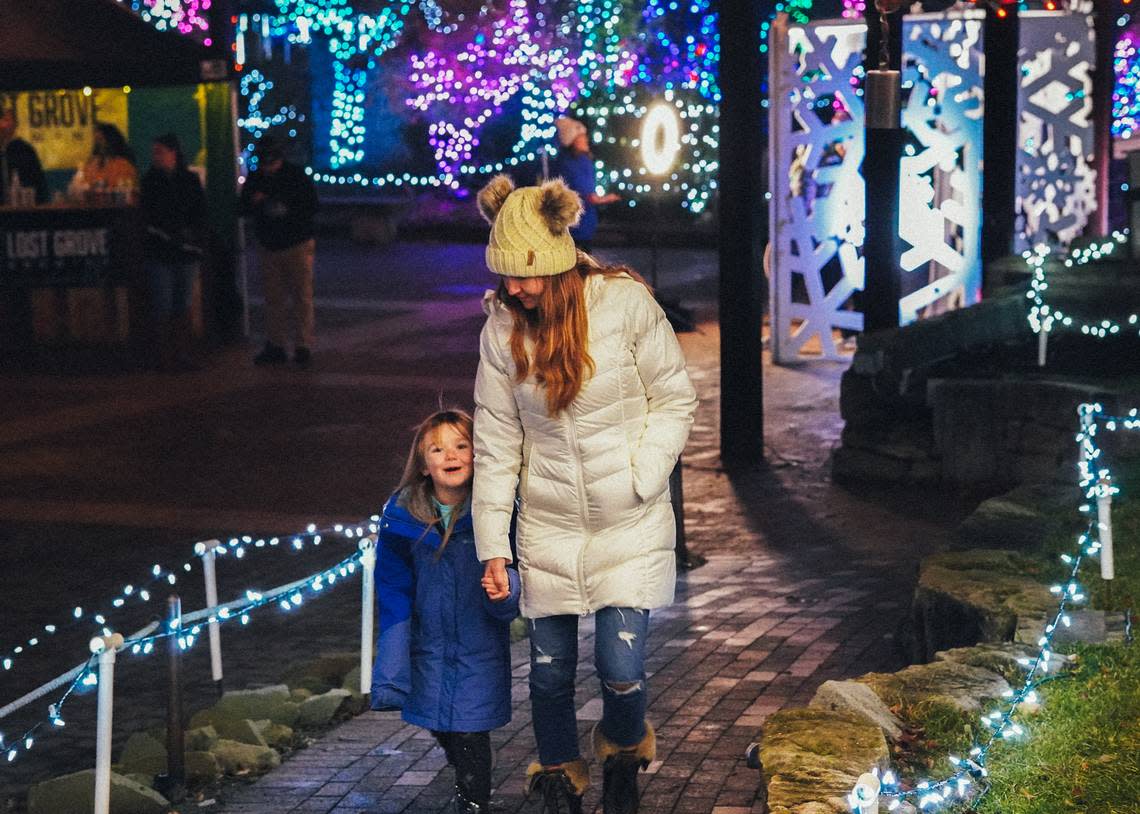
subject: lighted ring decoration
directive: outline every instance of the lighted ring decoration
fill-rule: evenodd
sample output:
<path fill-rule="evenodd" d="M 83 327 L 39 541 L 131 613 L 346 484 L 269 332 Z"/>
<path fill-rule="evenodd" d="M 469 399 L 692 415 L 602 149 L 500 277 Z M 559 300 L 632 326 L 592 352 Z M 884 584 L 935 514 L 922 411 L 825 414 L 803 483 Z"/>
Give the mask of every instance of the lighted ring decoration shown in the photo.
<path fill-rule="evenodd" d="M 680 131 L 678 119 L 673 106 L 659 101 L 648 112 L 644 119 L 640 136 L 642 161 L 647 171 L 653 175 L 663 175 L 670 170 L 680 149 Z"/>

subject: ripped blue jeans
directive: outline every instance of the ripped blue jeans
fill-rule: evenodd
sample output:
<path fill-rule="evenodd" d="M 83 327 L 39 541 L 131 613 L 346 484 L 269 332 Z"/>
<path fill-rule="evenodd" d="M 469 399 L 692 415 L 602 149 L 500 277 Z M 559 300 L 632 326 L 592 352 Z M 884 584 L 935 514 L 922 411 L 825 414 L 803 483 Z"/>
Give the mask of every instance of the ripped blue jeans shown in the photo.
<path fill-rule="evenodd" d="M 578 656 L 578 615 L 560 615 L 533 619 L 530 626 L 531 666 L 529 681 L 533 722 L 541 764 L 551 767 L 580 757 L 574 701 L 574 688 Z M 602 686 L 603 702 L 602 734 L 620 746 L 632 746 L 644 738 L 647 695 L 644 666 L 649 612 L 642 609 L 607 607 L 596 611 L 595 662 Z"/>

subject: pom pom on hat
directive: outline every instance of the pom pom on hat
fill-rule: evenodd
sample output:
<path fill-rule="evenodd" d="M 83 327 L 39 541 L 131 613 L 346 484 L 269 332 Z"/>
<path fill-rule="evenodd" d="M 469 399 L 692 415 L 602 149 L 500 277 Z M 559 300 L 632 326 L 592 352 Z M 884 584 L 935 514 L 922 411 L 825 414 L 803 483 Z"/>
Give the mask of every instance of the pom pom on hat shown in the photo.
<path fill-rule="evenodd" d="M 581 199 L 560 179 L 549 180 L 539 187 L 515 187 L 508 175 L 495 176 L 478 194 L 477 203 L 481 213 L 492 225 L 486 256 L 487 266 L 496 274 L 514 277 L 556 276 L 573 268 L 577 261 L 577 252 L 568 228 L 577 224 L 582 212 Z"/>
<path fill-rule="evenodd" d="M 565 147 L 570 146 L 578 136 L 587 132 L 585 125 L 581 122 L 575 119 L 567 117 L 560 117 L 555 122 L 558 138 L 561 145 Z"/>

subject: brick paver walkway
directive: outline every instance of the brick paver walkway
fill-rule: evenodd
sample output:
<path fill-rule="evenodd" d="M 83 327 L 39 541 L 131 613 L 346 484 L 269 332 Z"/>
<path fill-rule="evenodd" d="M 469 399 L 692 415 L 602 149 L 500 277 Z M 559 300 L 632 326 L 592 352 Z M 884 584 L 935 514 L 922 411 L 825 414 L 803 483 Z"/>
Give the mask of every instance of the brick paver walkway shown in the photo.
<path fill-rule="evenodd" d="M 379 250 L 327 245 L 318 253 L 321 333 L 313 370 L 262 370 L 249 366 L 250 347 L 213 356 L 209 370 L 190 375 L 0 376 L 0 570 L 23 575 L 0 595 L 0 647 L 78 604 L 111 594 L 154 562 L 181 563 L 192 541 L 241 533 L 284 534 L 312 522 L 355 520 L 376 511 L 398 477 L 412 425 L 441 402 L 469 405 L 482 318 L 478 300 L 486 280 L 481 246 L 398 244 Z M 758 776 L 743 765 L 743 749 L 774 709 L 805 703 L 824 679 L 899 666 L 887 637 L 906 610 L 917 558 L 946 543 L 955 509 L 903 490 L 841 489 L 828 479 L 827 458 L 842 429 L 838 406 L 840 364 L 780 368 L 764 362 L 767 464 L 730 476 L 719 467 L 719 338 L 715 321 L 715 256 L 705 251 L 663 250 L 661 278 L 698 311 L 699 330 L 680 337 L 701 404 L 684 457 L 685 524 L 691 550 L 711 558 L 706 566 L 680 577 L 677 604 L 651 617 L 649 717 L 660 730 L 660 760 L 644 780 L 646 812 L 741 814 L 754 809 Z M 451 774 L 430 737 L 387 714 L 368 713 L 341 726 L 250 786 L 229 787 L 210 809 L 186 802 L 180 811 L 264 812 L 440 811 L 450 796 Z M 227 689 L 278 683 L 282 672 L 322 651 L 348 651 L 358 642 L 359 585 L 354 581 L 293 614 L 266 612 L 252 626 L 223 633 Z M 0 808 L 21 806 L 27 784 L 93 765 L 94 693 L 70 702 L 67 728 L 37 741 L 35 749 L 12 764 L 0 760 Z M 162 723 L 166 692 L 163 659 L 123 657 L 116 671 L 115 755 L 129 734 Z M 523 773 L 534 752 L 526 690 L 526 644 L 515 649 L 515 720 L 495 735 L 498 798 L 511 810 L 521 808 Z M 222 597 L 292 581 L 344 556 L 333 544 L 303 552 L 264 552 L 218 567 Z M 86 656 L 87 634 L 81 629 L 65 641 L 62 632 L 4 677 L 0 701 L 10 700 Z M 207 648 L 199 645 L 184 658 L 186 705 L 192 711 L 213 703 Z M 582 641 L 578 705 L 584 743 L 601 707 L 589 640 Z M 202 607 L 201 582 L 196 576 L 179 584 L 185 608 Z M 140 627 L 154 611 L 144 605 L 117 622 L 124 631 Z M 633 249 L 614 254 L 644 269 L 648 252 Z M 10 736 L 23 723 L 6 718 L 1 728 Z"/>
<path fill-rule="evenodd" d="M 845 569 L 816 574 L 773 557 L 717 555 L 705 566 L 679 578 L 677 604 L 652 614 L 647 662 L 650 697 L 649 718 L 658 730 L 658 759 L 643 776 L 643 812 L 650 814 L 742 814 L 763 811 L 757 797 L 759 775 L 744 764 L 744 751 L 770 714 L 786 706 L 804 705 L 822 680 L 849 675 L 893 660 L 882 621 L 899 613 L 899 602 L 878 598 L 885 588 L 879 571 L 850 562 Z M 453 774 L 429 732 L 402 723 L 396 713 L 367 713 L 342 725 L 249 787 L 233 790 L 220 810 L 228 814 L 434 812 L 444 810 L 452 794 Z M 513 645 L 513 721 L 494 733 L 496 798 L 508 812 L 529 809 L 522 794 L 526 766 L 535 754 L 526 684 L 529 665 L 525 640 Z M 577 700 L 580 740 L 587 755 L 590 729 L 601 716 L 600 690 L 594 674 L 591 618 L 582 627 Z M 594 784 L 587 796 L 587 811 L 599 804 L 600 769 L 592 767 Z M 810 564 L 814 551 L 804 550 L 797 559 Z"/>

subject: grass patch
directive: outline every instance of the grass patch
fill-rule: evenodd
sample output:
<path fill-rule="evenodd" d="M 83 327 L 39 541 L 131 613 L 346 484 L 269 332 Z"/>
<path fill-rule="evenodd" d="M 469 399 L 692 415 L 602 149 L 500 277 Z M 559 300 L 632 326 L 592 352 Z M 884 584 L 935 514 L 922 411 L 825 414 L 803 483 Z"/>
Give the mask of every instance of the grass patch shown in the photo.
<path fill-rule="evenodd" d="M 1042 708 L 1036 715 L 1019 717 L 1028 734 L 1020 743 L 1000 743 L 991 751 L 988 763 L 992 788 L 977 808 L 984 814 L 1057 814 L 1062 811 L 1086 814 L 1137 814 L 1140 810 L 1140 647 L 1119 645 L 1075 646 L 1079 664 L 1072 676 L 1041 686 Z"/>

